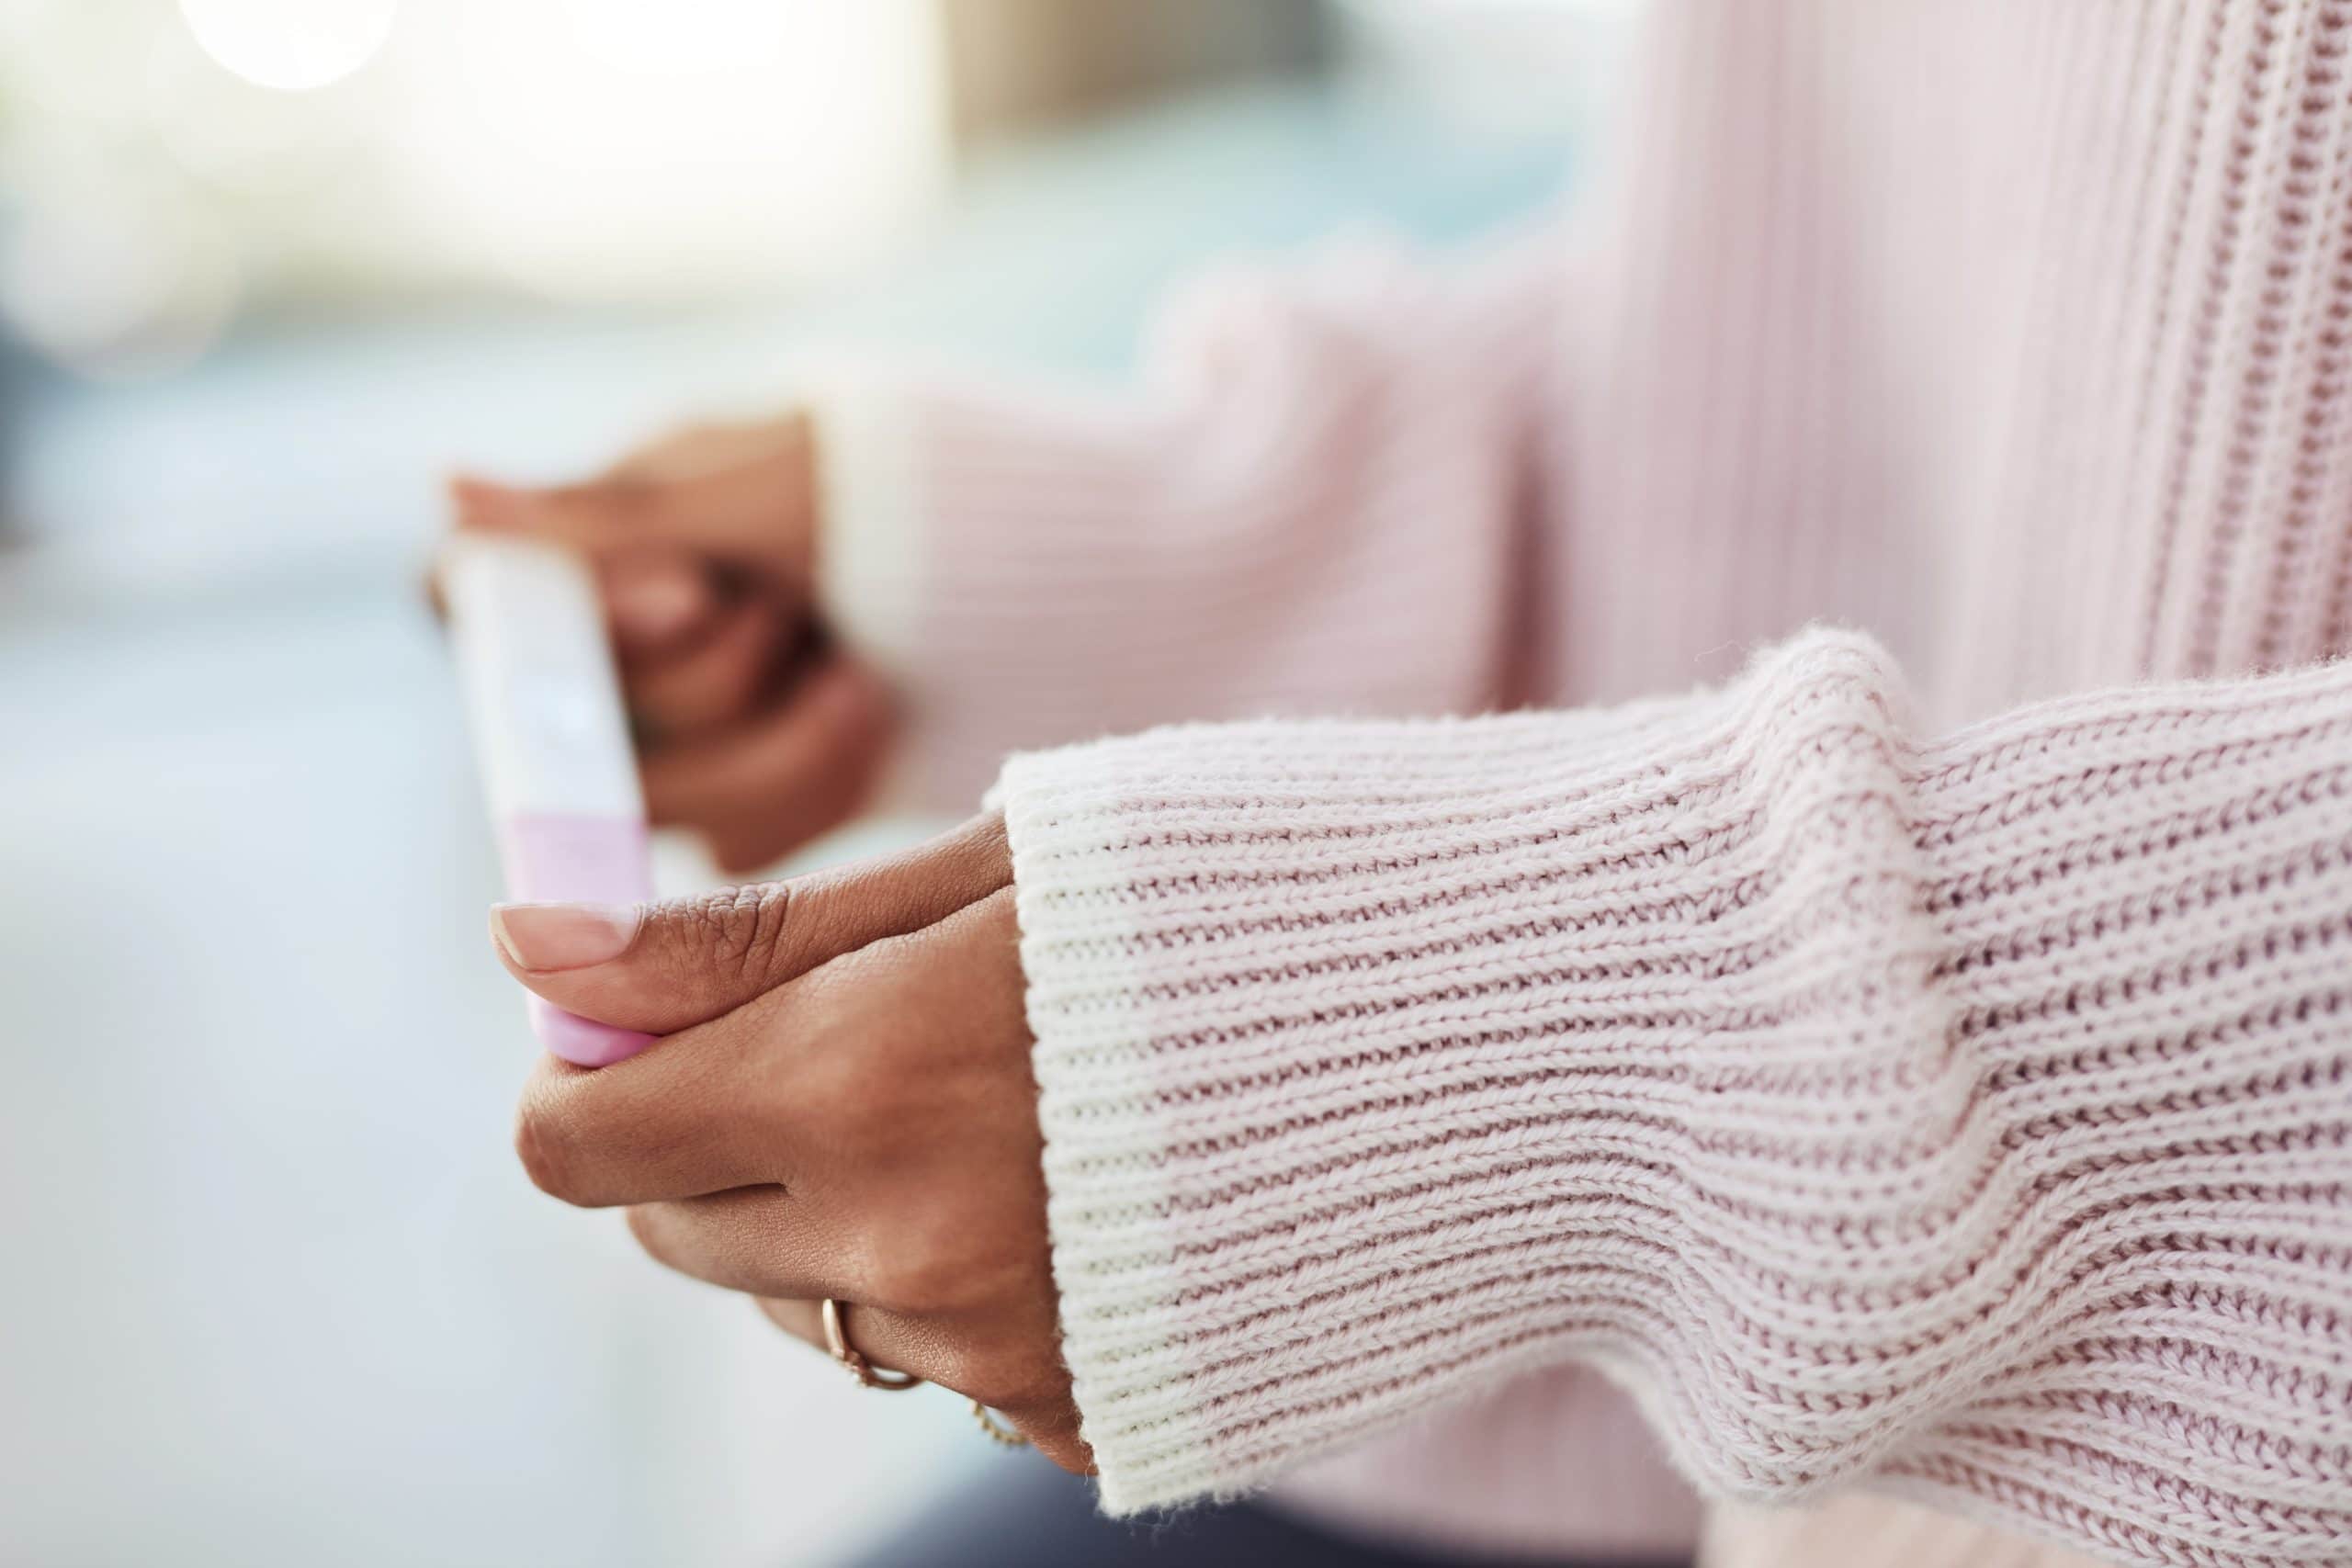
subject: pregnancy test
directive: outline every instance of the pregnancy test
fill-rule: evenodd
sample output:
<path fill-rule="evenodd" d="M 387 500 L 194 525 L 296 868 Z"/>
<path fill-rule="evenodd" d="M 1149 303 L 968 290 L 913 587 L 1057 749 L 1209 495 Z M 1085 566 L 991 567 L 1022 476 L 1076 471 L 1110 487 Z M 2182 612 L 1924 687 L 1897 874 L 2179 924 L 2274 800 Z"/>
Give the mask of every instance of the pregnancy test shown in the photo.
<path fill-rule="evenodd" d="M 651 897 L 650 863 L 644 807 L 616 671 L 594 577 L 583 560 L 562 547 L 519 538 L 475 534 L 454 536 L 445 546 L 440 572 L 461 684 L 510 899 L 531 902 L 571 901 L 629 904 Z M 582 1066 L 603 1066 L 641 1051 L 654 1037 L 573 1015 L 531 994 L 527 1010 L 537 1037 L 551 1054 Z"/>

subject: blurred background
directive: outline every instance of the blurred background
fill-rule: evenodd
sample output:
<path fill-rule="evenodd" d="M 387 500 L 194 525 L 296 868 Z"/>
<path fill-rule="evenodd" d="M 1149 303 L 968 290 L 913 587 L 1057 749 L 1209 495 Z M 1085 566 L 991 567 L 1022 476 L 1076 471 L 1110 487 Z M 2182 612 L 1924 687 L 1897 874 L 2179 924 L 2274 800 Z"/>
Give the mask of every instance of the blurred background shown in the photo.
<path fill-rule="evenodd" d="M 510 1102 L 534 1049 L 482 931 L 495 871 L 447 663 L 416 584 L 452 467 L 528 479 L 583 471 L 682 416 L 775 409 L 807 356 L 910 349 L 1115 376 L 1154 294 L 1209 257 L 1374 226 L 1450 244 L 1562 198 L 1619 69 L 1628 0 L 0 0 L 0 1564 L 827 1563 L 978 1466 L 999 1462 L 946 1395 L 874 1401 L 736 1301 L 650 1266 L 614 1216 L 570 1213 L 530 1190 L 509 1154 Z M 665 892 L 713 879 L 691 843 L 662 845 Z M 911 830 L 870 823 L 815 852 L 838 857 Z"/>

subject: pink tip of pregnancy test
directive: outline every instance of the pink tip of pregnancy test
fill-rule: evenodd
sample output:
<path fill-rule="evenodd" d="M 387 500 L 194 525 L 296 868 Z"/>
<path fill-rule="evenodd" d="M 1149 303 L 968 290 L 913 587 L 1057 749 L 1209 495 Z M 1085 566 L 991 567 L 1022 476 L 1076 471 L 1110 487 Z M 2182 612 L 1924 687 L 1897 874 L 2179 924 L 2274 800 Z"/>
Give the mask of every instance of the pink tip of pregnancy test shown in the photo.
<path fill-rule="evenodd" d="M 651 897 L 649 845 L 645 825 L 628 817 L 522 812 L 501 823 L 500 846 L 510 896 L 520 901 L 630 904 Z M 658 1037 L 574 1015 L 532 995 L 528 1012 L 537 1037 L 551 1054 L 581 1066 L 603 1066 L 636 1055 Z"/>
<path fill-rule="evenodd" d="M 529 998 L 529 1014 L 537 1036 L 552 1055 L 584 1068 L 604 1066 L 636 1055 L 653 1043 L 657 1037 L 639 1032 L 624 1030 L 558 1009 L 537 996 Z"/>

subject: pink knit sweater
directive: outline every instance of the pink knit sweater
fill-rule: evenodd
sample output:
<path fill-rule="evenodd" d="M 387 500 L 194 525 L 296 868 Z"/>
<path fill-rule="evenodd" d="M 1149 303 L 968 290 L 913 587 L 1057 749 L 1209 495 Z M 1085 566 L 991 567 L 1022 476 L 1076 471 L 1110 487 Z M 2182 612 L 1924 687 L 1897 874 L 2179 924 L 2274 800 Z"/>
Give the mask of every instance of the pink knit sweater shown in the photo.
<path fill-rule="evenodd" d="M 1773 1500 L 1862 1479 L 2132 1562 L 2219 1563 L 2352 1562 L 2352 3 L 2335 0 L 1660 4 L 1646 73 L 1574 230 L 1444 269 L 1366 253 L 1212 280 L 1173 313 L 1144 385 L 1114 395 L 908 378 L 831 405 L 830 576 L 852 633 L 900 672 L 917 719 L 910 767 L 932 797 L 967 804 L 1008 750 L 1209 719 L 1015 756 L 998 782 L 1013 840 L 1068 1362 L 1114 1511 L 1252 1487 L 1319 1455 L 1361 1510 L 1529 1544 L 1623 1548 L 1686 1540 L 1690 1506 L 1589 1368 L 1628 1390 L 1675 1465 L 1705 1490 Z"/>

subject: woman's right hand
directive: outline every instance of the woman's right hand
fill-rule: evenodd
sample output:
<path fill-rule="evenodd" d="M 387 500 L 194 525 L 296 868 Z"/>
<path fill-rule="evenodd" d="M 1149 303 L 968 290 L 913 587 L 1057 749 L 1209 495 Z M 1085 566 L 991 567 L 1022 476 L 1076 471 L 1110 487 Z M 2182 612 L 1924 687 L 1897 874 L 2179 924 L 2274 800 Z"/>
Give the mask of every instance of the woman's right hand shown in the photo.
<path fill-rule="evenodd" d="M 890 726 L 888 694 L 877 677 L 828 644 L 813 591 L 817 514 L 813 433 L 805 415 L 763 423 L 689 427 L 646 446 L 587 482 L 541 488 L 514 487 L 467 475 L 451 482 L 458 528 L 526 534 L 565 543 L 587 555 L 599 573 L 639 747 L 649 810 L 655 820 L 700 829 L 720 865 L 732 875 L 758 869 L 851 817 L 867 798 L 885 758 Z"/>

